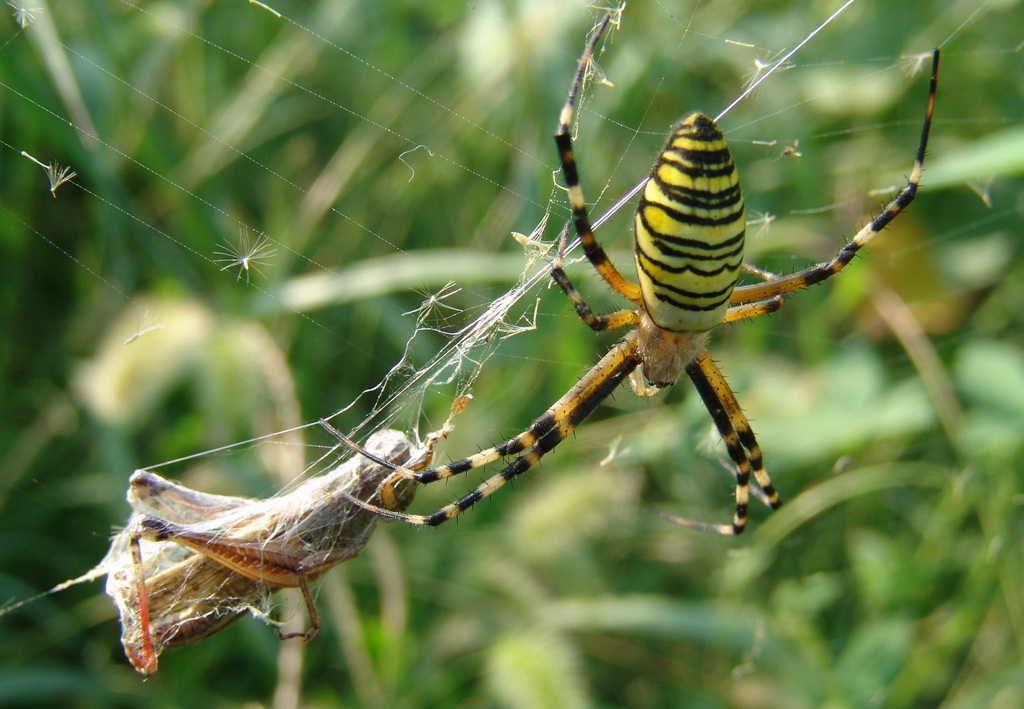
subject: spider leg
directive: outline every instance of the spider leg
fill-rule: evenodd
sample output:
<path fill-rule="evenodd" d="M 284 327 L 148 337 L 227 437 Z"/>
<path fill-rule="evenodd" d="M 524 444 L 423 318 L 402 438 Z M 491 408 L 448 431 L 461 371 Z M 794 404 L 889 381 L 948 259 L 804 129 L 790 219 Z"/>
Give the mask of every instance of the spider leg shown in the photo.
<path fill-rule="evenodd" d="M 590 262 L 611 288 L 635 304 L 641 306 L 642 300 L 639 286 L 627 279 L 618 271 L 596 239 L 588 215 L 574 154 L 570 129 L 573 118 L 575 100 L 591 62 L 596 45 L 613 16 L 610 12 L 589 37 L 581 57 L 565 103 L 559 115 L 559 123 L 554 137 L 559 153 L 560 162 L 565 178 L 570 206 L 572 210 L 575 228 Z M 577 304 L 577 310 L 588 325 L 593 326 Z M 553 270 L 561 271 L 560 258 Z M 567 295 L 573 299 L 566 287 L 559 281 Z M 555 281 L 560 279 L 553 273 Z"/>
<path fill-rule="evenodd" d="M 859 231 L 831 260 L 819 263 L 790 275 L 770 280 L 764 283 L 742 286 L 735 289 L 731 301 L 737 303 L 766 299 L 814 285 L 836 274 L 852 261 L 857 252 L 890 223 L 914 200 L 921 177 L 931 126 L 936 93 L 939 52 L 937 48 L 933 54 L 933 61 L 924 120 L 919 144 L 914 164 L 906 184 L 881 213 Z"/>
<path fill-rule="evenodd" d="M 785 303 L 786 294 L 780 294 L 765 300 L 759 300 L 754 302 L 742 304 L 730 307 L 726 312 L 724 322 L 732 322 L 764 315 L 778 311 Z"/>
<path fill-rule="evenodd" d="M 766 507 L 770 508 L 771 504 L 770 499 L 756 482 L 749 482 L 749 488 L 750 494 L 755 497 Z M 719 457 L 718 461 L 725 471 L 735 480 L 737 474 L 735 466 L 723 458 Z"/>
<path fill-rule="evenodd" d="M 764 281 L 769 281 L 779 278 L 779 275 L 748 263 L 741 263 L 741 268 L 745 271 L 759 278 Z M 737 302 L 731 298 L 730 298 L 731 302 Z"/>
<path fill-rule="evenodd" d="M 321 426 L 346 446 L 366 458 L 401 475 L 425 484 L 468 472 L 487 465 L 499 459 L 525 452 L 524 457 L 529 457 L 531 449 L 552 430 L 562 425 L 562 420 L 573 415 L 573 407 L 579 398 L 592 396 L 591 390 L 604 382 L 606 377 L 616 376 L 618 368 L 628 366 L 599 399 L 594 400 L 584 415 L 571 424 L 573 428 L 585 416 L 624 378 L 640 363 L 634 352 L 635 335 L 631 334 L 608 352 L 571 390 L 531 423 L 527 429 L 502 443 L 460 460 L 436 467 L 420 470 L 411 470 L 381 458 L 366 450 L 325 420 L 320 421 Z M 355 503 L 388 518 L 410 521 L 413 515 L 391 511 L 350 498 Z"/>
<path fill-rule="evenodd" d="M 583 322 L 593 330 L 600 331 L 633 325 L 638 322 L 638 316 L 636 311 L 631 309 L 625 309 L 601 316 L 595 315 L 566 275 L 560 263 L 552 268 L 552 277 L 572 303 L 577 313 Z"/>
<path fill-rule="evenodd" d="M 780 309 L 785 303 L 786 295 L 782 294 L 757 302 L 744 302 L 742 296 L 738 297 L 735 289 L 729 302 L 738 302 L 743 304 L 730 307 L 726 312 L 724 322 L 733 322 L 772 313 Z M 744 263 L 740 266 L 746 271 L 765 281 L 777 280 L 780 276 L 750 264 Z"/>
<path fill-rule="evenodd" d="M 754 433 L 729 384 L 706 350 L 690 366 L 700 370 L 702 379 L 707 381 L 717 403 L 725 412 L 742 445 L 746 449 L 754 476 L 767 498 L 769 508 L 776 509 L 781 505 L 781 501 L 764 467 L 762 454 Z M 709 401 L 688 367 L 687 371 L 709 409 Z M 718 419 L 712 411 L 712 416 L 719 428 Z"/>
<path fill-rule="evenodd" d="M 557 401 L 525 431 L 501 445 L 444 467 L 450 471 L 463 472 L 479 466 L 472 463 L 479 458 L 489 462 L 500 455 L 491 452 L 500 450 L 525 451 L 502 470 L 489 478 L 465 495 L 432 513 L 424 515 L 411 514 L 385 509 L 362 500 L 346 495 L 352 503 L 386 518 L 398 520 L 421 526 L 437 526 L 451 519 L 504 486 L 508 481 L 530 469 L 546 454 L 572 433 L 575 429 L 640 363 L 635 351 L 636 333 L 631 333 L 615 346 L 563 396 Z M 384 462 L 371 458 L 375 463 L 387 465 Z"/>
<path fill-rule="evenodd" d="M 549 416 L 550 409 L 536 419 L 526 430 L 514 437 L 500 444 L 463 459 L 444 465 L 420 470 L 407 468 L 386 460 L 370 452 L 334 427 L 325 420 L 321 419 L 320 425 L 343 444 L 355 452 L 377 464 L 392 470 L 395 474 L 425 484 L 457 475 L 482 467 L 501 458 L 519 453 L 531 447 L 535 442 L 552 428 L 554 423 Z M 360 505 L 379 513 L 385 508 L 366 504 Z M 383 516 L 395 518 L 390 513 Z M 358 503 L 355 498 L 348 498 Z"/>
<path fill-rule="evenodd" d="M 703 351 L 686 367 L 686 371 L 702 399 L 712 418 L 735 466 L 734 473 L 736 481 L 736 504 L 732 524 L 715 525 L 690 521 L 655 510 L 657 514 L 680 525 L 724 535 L 739 535 L 745 530 L 750 490 L 750 476 L 752 471 L 767 500 L 768 506 L 776 510 L 782 503 L 764 467 L 761 451 L 751 428 L 726 380 L 707 352 Z"/>

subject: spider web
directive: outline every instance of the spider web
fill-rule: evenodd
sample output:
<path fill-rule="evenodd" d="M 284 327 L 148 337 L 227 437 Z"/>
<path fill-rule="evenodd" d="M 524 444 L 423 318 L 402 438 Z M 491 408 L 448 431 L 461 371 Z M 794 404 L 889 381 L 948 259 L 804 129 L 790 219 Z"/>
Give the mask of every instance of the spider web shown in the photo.
<path fill-rule="evenodd" d="M 297 480 L 331 470 L 346 454 L 319 430 L 318 417 L 326 418 L 359 441 L 388 426 L 424 434 L 461 423 L 450 409 L 473 394 L 479 377 L 504 362 L 507 341 L 543 328 L 567 308 L 557 292 L 548 297 L 549 260 L 567 213 L 549 135 L 588 27 L 600 13 L 579 3 L 556 9 L 511 10 L 494 5 L 470 14 L 460 51 L 468 59 L 458 66 L 474 90 L 435 95 L 426 85 L 440 38 L 407 48 L 401 61 L 364 55 L 343 28 L 352 18 L 329 8 L 239 3 L 205 23 L 200 9 L 124 2 L 112 12 L 125 28 L 151 26 L 153 36 L 202 60 L 232 62 L 239 89 L 219 111 L 175 103 L 160 91 L 159 82 L 125 61 L 107 62 L 77 48 L 59 4 L 15 8 L 30 29 L 11 42 L 31 42 L 41 57 L 35 71 L 50 78 L 55 96 L 43 95 L 10 78 L 3 83 L 9 102 L 37 120 L 68 124 L 65 138 L 95 156 L 96 165 L 75 164 L 0 136 L 5 164 L 24 163 L 61 204 L 66 200 L 107 213 L 106 219 L 145 234 L 155 248 L 123 238 L 86 253 L 62 240 L 55 225 L 33 221 L 8 204 L 2 209 L 20 229 L 45 242 L 104 291 L 107 336 L 76 380 L 81 399 L 97 419 L 116 425 L 144 406 L 123 401 L 160 401 L 199 360 L 198 351 L 232 339 L 255 351 L 268 343 L 240 322 L 213 312 L 208 303 L 178 303 L 145 292 L 146 276 L 115 262 L 168 257 L 192 274 L 211 274 L 247 304 L 241 310 L 253 318 L 296 320 L 301 334 L 344 351 L 327 371 L 303 374 L 324 381 L 343 376 L 347 360 L 381 358 L 358 333 L 358 320 L 337 326 L 323 308 L 388 298 L 387 330 L 402 346 L 384 356 L 383 373 L 360 381 L 337 403 L 311 414 L 281 413 L 270 426 L 208 449 L 178 451 L 145 468 L 192 480 L 252 468 L 269 471 L 279 483 L 259 488 L 292 490 Z M 849 1 L 785 30 L 752 29 L 701 4 L 683 9 L 627 7 L 620 27 L 609 34 L 577 113 L 584 186 L 595 215 L 609 214 L 611 235 L 627 233 L 629 186 L 644 170 L 673 116 L 695 107 L 720 115 L 739 149 L 767 164 L 753 179 L 769 184 L 785 180 L 786 164 L 826 135 L 792 143 L 803 103 L 835 103 L 835 111 L 871 114 L 892 95 L 908 106 L 897 127 L 860 122 L 853 131 L 892 129 L 892 168 L 855 183 L 857 196 L 896 185 L 909 165 L 924 90 L 919 74 L 922 53 L 954 41 L 979 18 L 960 3 L 908 51 L 892 46 L 857 62 L 819 48 L 857 26 L 852 14 L 872 3 Z M 107 130 L 92 118 L 95 97 L 82 95 L 74 78 L 80 74 L 165 129 L 190 133 L 189 149 L 172 168 L 143 150 L 140 136 Z M 315 174 L 301 164 L 320 155 L 320 136 L 277 142 L 300 117 L 319 114 L 365 136 L 372 157 L 336 153 Z M 196 238 L 157 210 L 140 211 L 104 181 L 106 162 L 124 165 L 161 202 L 217 229 L 213 242 Z M 444 235 L 451 250 L 421 254 L 400 211 L 425 205 L 402 196 L 428 183 L 437 200 L 454 200 L 449 223 L 423 221 Z M 227 166 L 269 176 L 283 194 L 261 212 L 250 195 L 222 196 Z M 666 63 L 644 64 L 620 36 L 660 22 Z M 533 180 L 520 179 L 513 168 L 495 178 L 477 168 L 464 145 L 515 155 L 514 168 L 532 167 Z M 689 78 L 686 91 L 675 89 L 676 71 L 698 52 L 712 56 L 706 65 L 733 81 L 727 94 L 710 78 Z M 542 76 L 553 84 L 541 102 L 503 96 L 505 79 L 517 72 Z M 328 59 L 352 73 L 351 82 L 379 88 L 352 101 L 344 83 L 312 84 L 313 66 Z M 519 102 L 542 138 L 521 140 L 493 114 Z M 747 197 L 753 213 L 751 252 L 764 251 L 772 200 Z M 346 202 L 344 187 L 361 178 L 389 184 L 368 208 Z M 638 109 L 619 119 L 631 71 L 643 74 Z M 230 42 L 232 20 L 265 37 L 261 50 Z M 848 205 L 840 199 L 803 206 L 804 216 L 846 214 Z M 489 211 L 458 208 L 463 193 L 494 192 Z M 268 383 L 282 368 L 273 358 L 253 355 L 251 364 Z M 797 256 L 772 254 L 766 268 L 783 271 L 804 264 Z M 809 80 L 787 93 L 787 74 L 827 76 L 819 87 Z M 415 102 L 422 116 L 412 121 L 387 102 Z M 356 249 L 313 239 L 316 232 L 363 245 Z M 295 149 L 294 161 L 279 161 L 265 149 Z M 799 246 L 804 234 L 797 228 L 776 247 Z M 985 173 L 963 177 L 985 197 Z M 721 112 L 697 105 L 690 95 L 727 107 Z M 747 70 L 746 85 L 735 86 L 735 66 Z M 993 220 L 1016 213 L 998 204 Z M 514 47 L 526 34 L 534 38 L 525 50 Z M 432 117 L 443 129 L 420 130 Z M 939 233 L 914 249 L 949 238 Z M 628 258 L 615 260 L 628 273 Z"/>

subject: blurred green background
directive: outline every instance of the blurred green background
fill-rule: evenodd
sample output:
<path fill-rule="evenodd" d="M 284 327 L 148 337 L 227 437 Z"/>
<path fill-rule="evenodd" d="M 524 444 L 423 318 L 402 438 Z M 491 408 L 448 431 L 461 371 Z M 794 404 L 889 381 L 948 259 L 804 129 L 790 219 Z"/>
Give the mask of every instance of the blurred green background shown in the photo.
<path fill-rule="evenodd" d="M 859 0 L 722 120 L 742 175 L 749 211 L 776 217 L 750 233 L 749 261 L 785 273 L 830 255 L 881 206 L 911 168 L 928 86 L 912 56 L 943 47 L 938 106 L 922 191 L 914 205 L 836 280 L 793 296 L 780 314 L 716 331 L 711 348 L 749 414 L 786 507 L 770 515 L 755 504 L 747 535 L 728 540 L 675 527 L 644 511 L 647 505 L 711 523 L 730 519 L 732 491 L 707 414 L 686 382 L 649 401 L 621 390 L 538 468 L 458 520 L 435 530 L 384 525 L 360 558 L 330 572 L 317 588 L 324 627 L 312 644 L 280 643 L 263 623 L 248 618 L 213 638 L 163 654 L 159 673 L 145 682 L 124 661 L 112 606 L 96 582 L 44 598 L 0 618 L 0 704 L 93 706 L 628 707 L 1014 707 L 1024 705 L 1024 515 L 1024 356 L 1022 2 Z M 550 136 L 585 35 L 599 13 L 579 2 L 276 2 L 282 18 L 243 2 L 42 0 L 28 31 L 4 19 L 0 67 L 0 255 L 4 343 L 0 471 L 0 602 L 17 601 L 89 570 L 105 553 L 109 532 L 126 519 L 125 486 L 131 470 L 294 427 L 356 403 L 331 421 L 350 431 L 374 408 L 375 394 L 359 396 L 402 360 L 421 368 L 448 338 L 425 330 L 406 352 L 421 301 L 456 281 L 424 325 L 456 331 L 512 286 L 526 266 L 512 231 L 528 233 L 549 213 L 544 240 L 554 239 L 568 212 L 550 174 L 558 167 Z M 598 214 L 645 174 L 669 124 L 689 109 L 716 113 L 740 93 L 756 66 L 800 42 L 840 2 L 641 2 L 629 5 L 599 64 L 615 88 L 593 87 L 583 106 L 577 147 L 586 194 Z M 456 459 L 514 434 L 563 393 L 615 339 L 584 328 L 557 290 L 537 285 L 508 314 L 513 327 L 536 319 L 536 329 L 473 350 L 449 383 L 407 391 L 371 421 L 426 433 L 443 422 L 453 399 L 471 383 L 472 400 L 439 455 Z M 266 496 L 320 455 L 329 441 L 313 427 L 160 471 L 209 491 Z M 238 224 L 275 240 L 248 271 L 217 260 L 241 239 Z M 629 270 L 628 207 L 597 232 L 616 261 Z M 421 489 L 413 510 L 429 512 L 476 483 L 477 477 Z M 621 307 L 584 264 L 569 272 L 596 308 Z M 19 151 L 78 171 L 51 197 L 43 172 Z M 472 359 L 490 356 L 474 381 Z"/>

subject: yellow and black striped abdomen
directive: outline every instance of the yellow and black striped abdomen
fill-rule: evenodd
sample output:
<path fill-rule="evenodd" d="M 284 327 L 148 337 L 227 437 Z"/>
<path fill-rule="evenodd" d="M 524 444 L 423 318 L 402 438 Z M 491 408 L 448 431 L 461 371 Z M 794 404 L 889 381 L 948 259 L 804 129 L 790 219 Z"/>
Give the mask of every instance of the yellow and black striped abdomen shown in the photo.
<path fill-rule="evenodd" d="M 674 129 L 653 168 L 639 205 L 635 220 L 635 260 L 645 308 L 654 323 L 663 329 L 676 333 L 705 332 L 721 323 L 738 276 L 744 248 L 745 212 L 736 169 L 724 137 L 712 119 L 700 112 L 684 117 Z"/>

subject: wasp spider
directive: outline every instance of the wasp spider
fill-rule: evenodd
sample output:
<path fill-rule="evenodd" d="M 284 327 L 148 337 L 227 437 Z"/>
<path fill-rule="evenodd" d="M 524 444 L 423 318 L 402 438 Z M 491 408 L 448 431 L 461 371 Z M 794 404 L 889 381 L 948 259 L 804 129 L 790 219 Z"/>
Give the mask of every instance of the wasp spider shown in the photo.
<path fill-rule="evenodd" d="M 562 269 L 564 236 L 551 273 L 585 324 L 596 331 L 628 326 L 634 328 L 573 387 L 521 433 L 503 443 L 451 464 L 418 471 L 404 470 L 377 458 L 373 459 L 425 484 L 472 470 L 508 456 L 518 456 L 502 470 L 459 499 L 427 516 L 377 509 L 378 514 L 419 525 L 437 526 L 461 513 L 531 467 L 570 434 L 606 398 L 638 368 L 651 386 L 632 376 L 633 390 L 643 396 L 673 384 L 682 371 L 691 379 L 714 421 L 734 465 L 735 510 L 731 524 L 712 525 L 661 515 L 679 524 L 725 535 L 737 535 L 745 529 L 752 473 L 767 505 L 774 509 L 782 503 L 764 467 L 758 441 L 728 384 L 704 347 L 709 332 L 719 325 L 767 314 L 781 307 L 787 293 L 827 280 L 846 266 L 856 253 L 913 201 L 920 180 L 933 111 L 939 55 L 935 50 L 922 132 L 916 158 L 907 183 L 879 215 L 864 227 L 832 259 L 783 277 L 743 264 L 745 212 L 736 169 L 724 136 L 713 120 L 700 112 L 687 115 L 673 129 L 650 174 L 636 212 L 634 248 L 638 284 L 620 274 L 593 235 L 579 179 L 570 133 L 575 101 L 600 36 L 611 20 L 609 15 L 595 30 L 582 53 L 555 135 L 576 232 L 592 265 L 612 289 L 632 303 L 632 307 L 601 316 L 594 314 Z M 741 268 L 760 278 L 762 282 L 736 286 Z M 372 458 L 342 435 L 343 443 Z"/>

